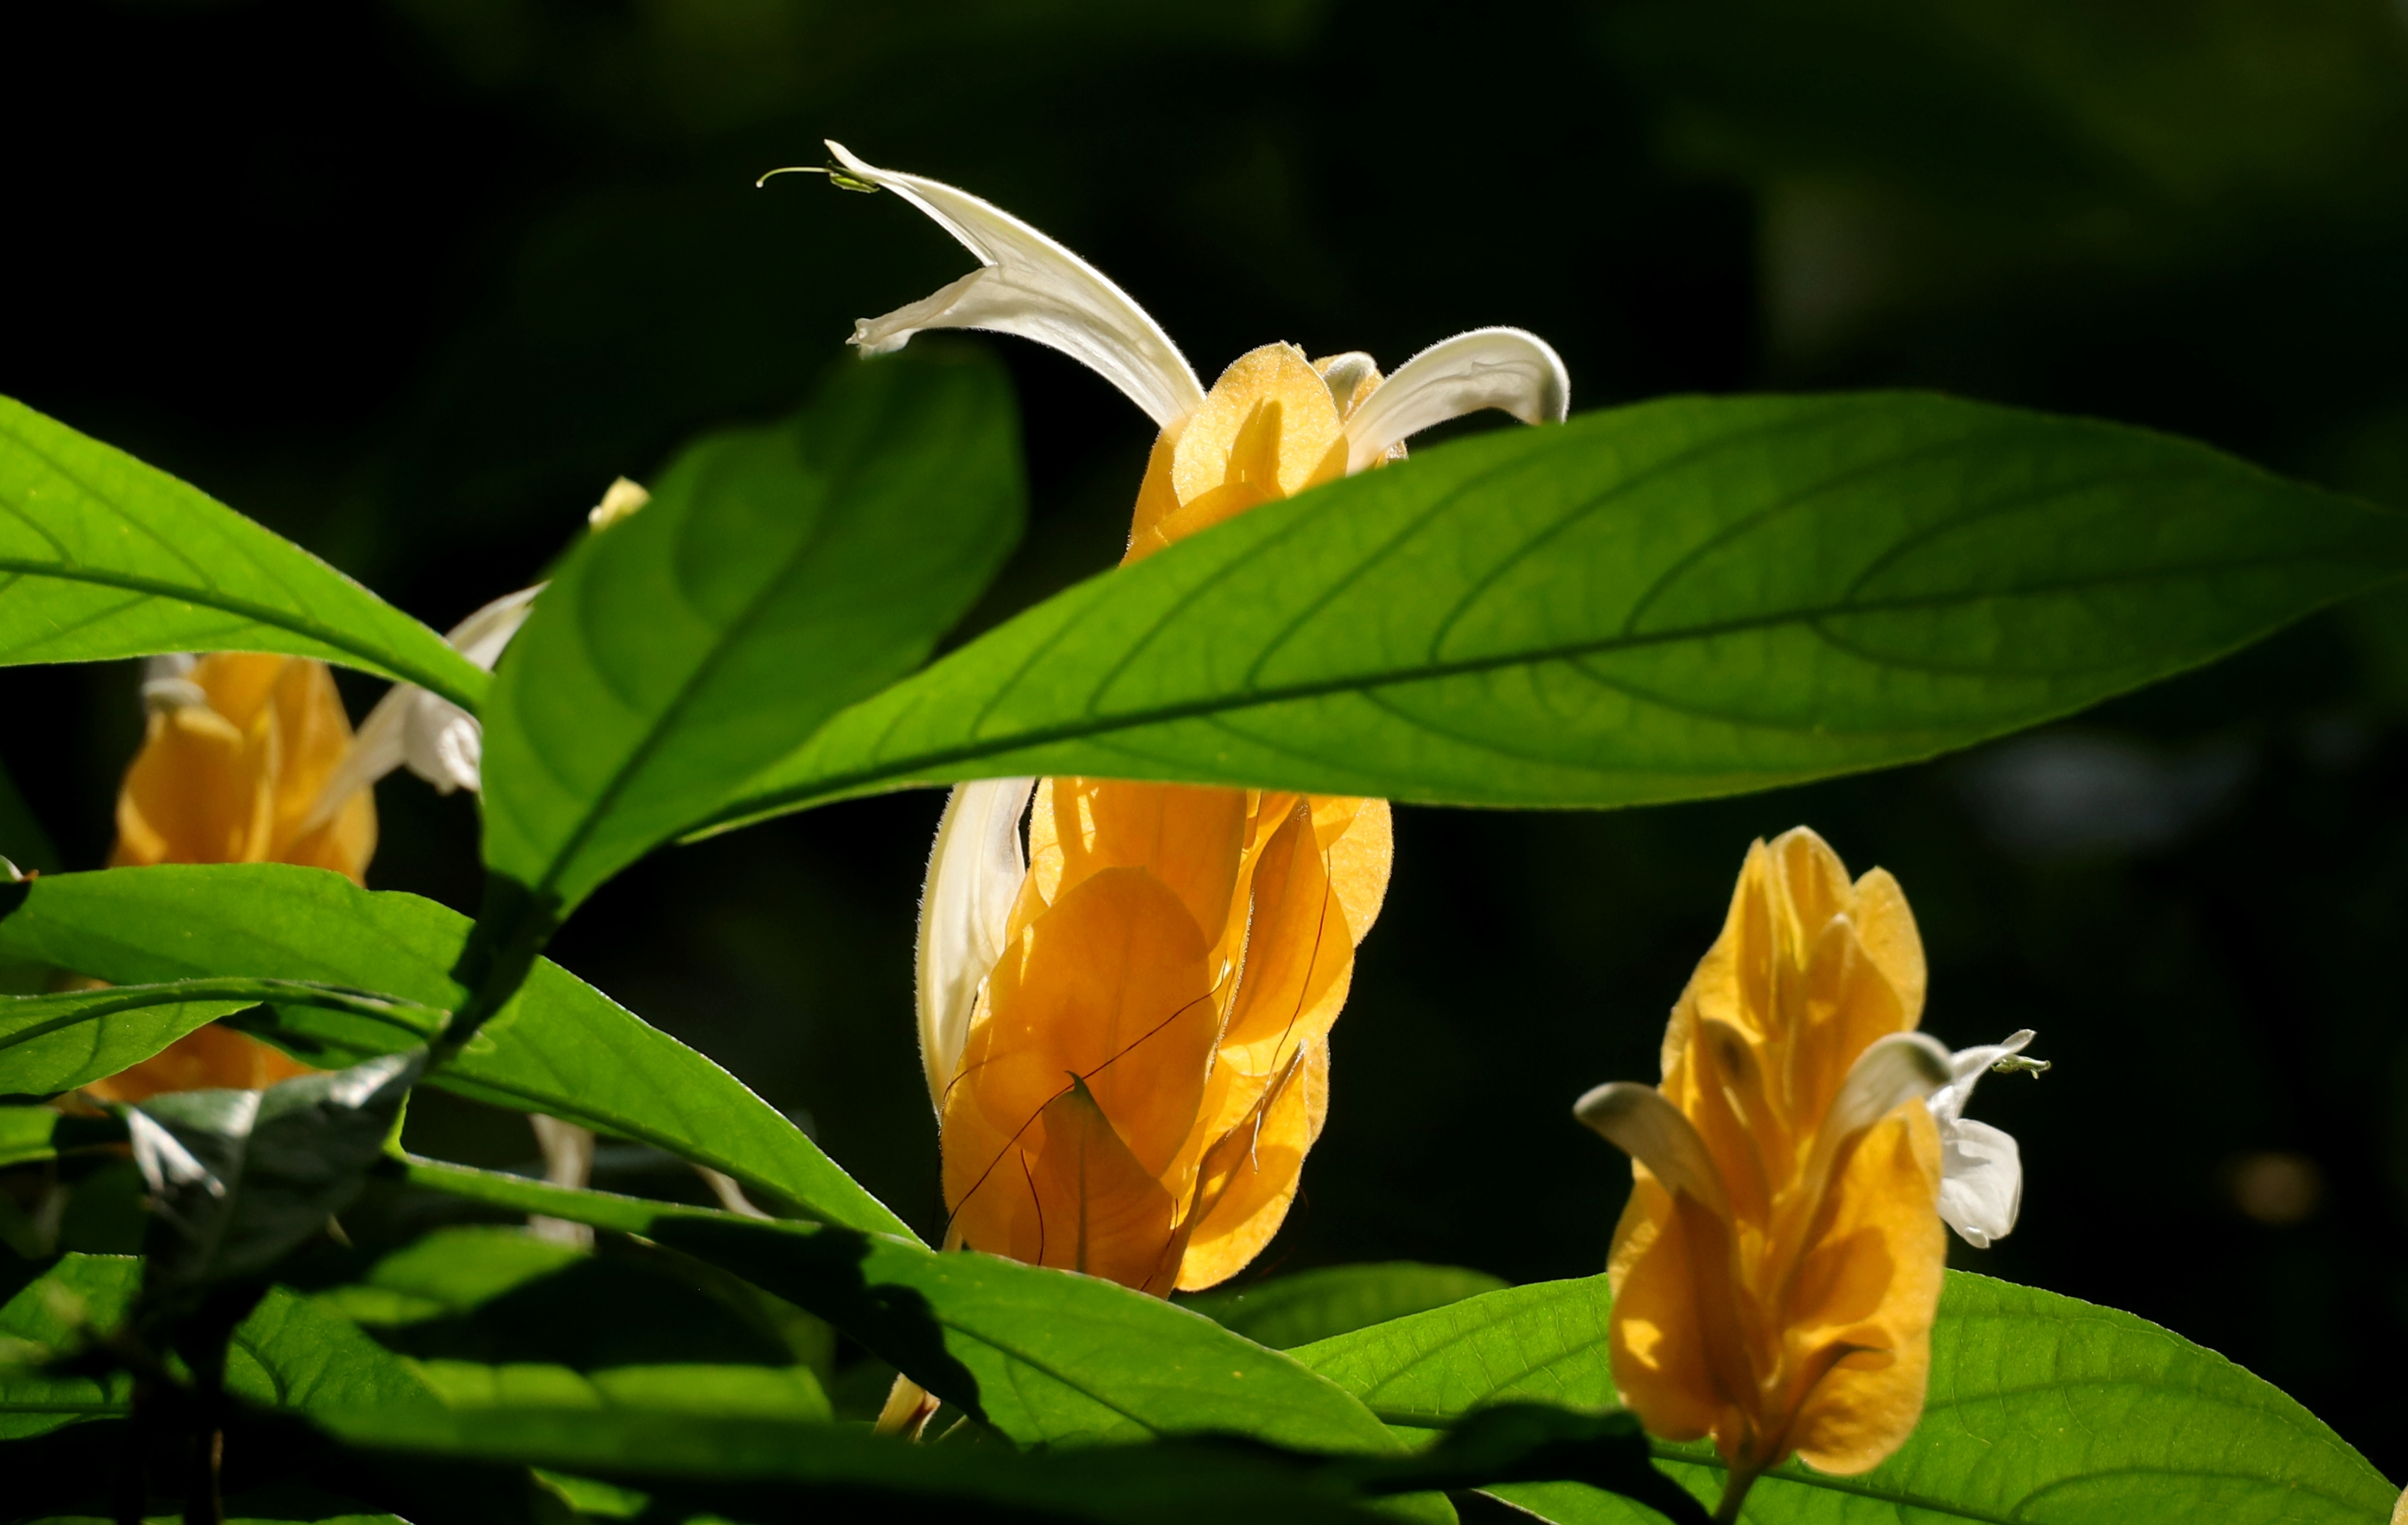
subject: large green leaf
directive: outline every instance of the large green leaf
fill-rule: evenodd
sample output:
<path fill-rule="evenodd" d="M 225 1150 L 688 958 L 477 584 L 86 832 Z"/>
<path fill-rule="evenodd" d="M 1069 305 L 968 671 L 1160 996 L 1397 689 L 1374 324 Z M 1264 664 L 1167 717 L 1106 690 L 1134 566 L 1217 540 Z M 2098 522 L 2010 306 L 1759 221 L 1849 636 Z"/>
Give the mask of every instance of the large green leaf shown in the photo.
<path fill-rule="evenodd" d="M 284 980 L 202 979 L 0 999 L 0 1095 L 40 1096 L 61 1092 L 113 1074 L 154 1055 L 179 1038 L 210 1021 L 268 1002 L 294 1007 L 321 1007 L 402 1026 L 432 1028 L 444 1014 L 365 993 Z"/>
<path fill-rule="evenodd" d="M 308 981 L 384 992 L 437 1010 L 457 1010 L 468 993 L 452 976 L 470 933 L 467 919 L 417 896 L 363 891 L 334 873 L 281 865 L 176 865 L 54 876 L 0 889 L 0 957 L 17 954 L 122 983 L 236 976 Z M 538 1112 L 658 1147 L 734 1176 L 765 1200 L 853 1227 L 908 1234 L 898 1219 L 833 1164 L 800 1131 L 726 1072 L 546 960 L 538 962 L 515 1000 L 425 1082 L 493 1104 Z M 415 1046 L 432 1036 L 431 1022 L 398 1007 L 380 1018 L 289 1005 L 276 1008 L 275 1038 L 307 1061 L 332 1067 Z"/>
<path fill-rule="evenodd" d="M 716 825 L 908 784 L 1022 774 L 1073 774 L 1268 786 L 1470 805 L 1608 806 L 1726 794 L 1912 761 L 2043 720 L 2221 655 L 2315 608 L 2408 571 L 2408 519 L 2282 480 L 2200 446 L 2135 430 L 1910 393 L 1661 401 L 1475 438 L 1268 506 L 1067 591 L 843 716 L 748 784 Z"/>
<path fill-rule="evenodd" d="M 1183 1521 L 1212 1525 L 1237 1518 L 1267 1525 L 1325 1525 L 1396 1518 L 1371 1510 L 1351 1489 L 1310 1477 L 1286 1459 L 1191 1446 L 1143 1446 L 1023 1456 L 993 1446 L 915 1446 L 845 1427 L 693 1416 L 635 1407 L 528 1406 L 479 1412 L 325 1413 L 312 1420 L 364 1452 L 523 1462 L 619 1479 L 706 1507 L 659 1513 L 662 1518 L 769 1519 L 909 1518 L 924 1507 L 930 1518 L 970 1520 Z M 1445 1519 L 1448 1514 L 1417 1512 L 1409 1518 Z"/>
<path fill-rule="evenodd" d="M 1410 1262 L 1383 1262 L 1328 1267 L 1294 1274 L 1239 1290 L 1220 1290 L 1179 1298 L 1180 1303 L 1255 1342 L 1273 1348 L 1287 1349 L 1505 1288 L 1502 1278 L 1467 1268 Z"/>
<path fill-rule="evenodd" d="M 0 665 L 89 661 L 182 650 L 256 650 L 315 657 L 421 685 L 474 711 L 490 680 L 434 632 L 311 555 L 177 479 L 15 402 L 0 397 Z"/>
<path fill-rule="evenodd" d="M 99 1376 L 79 1370 L 44 1371 L 47 1359 L 74 1351 L 88 1333 L 107 1335 L 125 1320 L 143 1282 L 143 1261 L 134 1257 L 68 1254 L 0 1307 L 0 1439 L 18 1439 L 86 1419 L 121 1417 L 129 1411 L 132 1379 L 122 1372 Z M 342 1315 L 290 1290 L 275 1287 L 236 1329 L 228 1351 L 226 1390 L 246 1401 L 271 1408 L 397 1408 L 435 1403 L 435 1395 L 405 1359 L 382 1348 Z"/>
<path fill-rule="evenodd" d="M 107 1334 L 122 1321 L 139 1288 L 142 1263 L 134 1258 L 70 1254 L 17 1291 L 0 1309 L 0 1439 L 13 1440 L 42 1433 L 80 1420 L 123 1415 L 130 1404 L 131 1376 L 122 1373 L 54 1372 L 42 1369 L 52 1357 L 74 1351 L 89 1329 Z"/>
<path fill-rule="evenodd" d="M 1219 1432 L 1326 1453 L 1394 1451 L 1398 1443 L 1364 1406 L 1289 1357 L 1247 1342 L 1198 1315 L 1098 1278 L 1023 1265 L 974 1252 L 939 1254 L 907 1240 L 552 1187 L 513 1176 L 415 1160 L 404 1168 L 410 1182 L 519 1212 L 538 1213 L 635 1234 L 728 1271 L 815 1313 L 935 1393 L 1024 1444 L 1141 1439 L 1161 1434 Z"/>
<path fill-rule="evenodd" d="M 809 1361 L 825 1355 L 824 1338 L 798 1348 L 791 1331 L 756 1317 L 760 1294 L 723 1275 L 721 1278 L 752 1295 L 725 1300 L 697 1283 L 693 1261 L 635 1250 L 601 1255 L 531 1236 L 523 1227 L 480 1226 L 438 1231 L 380 1259 L 356 1282 L 325 1290 L 319 1298 L 373 1332 L 379 1342 L 416 1360 L 420 1373 L 448 1404 L 466 1407 L 629 1406 L 660 1413 L 711 1414 L 825 1422 L 831 1406 Z"/>
<path fill-rule="evenodd" d="M 155 1095 L 125 1114 L 134 1151 L 150 1193 L 146 1294 L 260 1277 L 355 1201 L 393 1131 L 425 1057 L 423 1049 L 377 1057 L 346 1070 L 305 1075 L 261 1090 L 196 1090 Z"/>
<path fill-rule="evenodd" d="M 575 549 L 505 661 L 486 721 L 483 757 L 486 862 L 539 928 L 645 851 L 702 822 L 748 775 L 801 742 L 835 711 L 911 670 L 976 598 L 1017 538 L 1024 506 L 1015 422 L 1003 373 L 972 351 L 840 365 L 811 405 L 781 425 L 710 436 L 668 467 L 644 511 Z"/>
<path fill-rule="evenodd" d="M 1933 1336 L 1929 1394 L 1922 1421 L 1899 1453 L 1861 1477 L 1828 1477 L 1792 1461 L 1757 1481 L 1743 1518 L 1756 1525 L 1939 1525 L 1958 1521 L 2070 1525 L 2128 1525 L 2136 1520 L 2216 1520 L 2221 1525 L 2382 1525 L 2400 1492 L 2337 1435 L 2287 1396 L 2223 1358 L 2131 1315 L 1971 1275 L 1950 1272 Z M 1603 1335 L 1610 1296 L 1603 1276 L 1512 1289 L 1298 1349 L 1296 1355 L 1401 1426 L 1434 1427 L 1485 1403 L 1536 1397 L 1578 1407 L 1603 1408 L 1614 1402 Z M 1637 1525 L 1655 1517 L 1623 1501 L 1573 1484 L 1512 1484 L 1496 1491 L 1549 1519 Z M 1721 1472 L 1705 1444 L 1656 1444 L 1664 1469 L 1706 1501 L 1720 1493 Z"/>

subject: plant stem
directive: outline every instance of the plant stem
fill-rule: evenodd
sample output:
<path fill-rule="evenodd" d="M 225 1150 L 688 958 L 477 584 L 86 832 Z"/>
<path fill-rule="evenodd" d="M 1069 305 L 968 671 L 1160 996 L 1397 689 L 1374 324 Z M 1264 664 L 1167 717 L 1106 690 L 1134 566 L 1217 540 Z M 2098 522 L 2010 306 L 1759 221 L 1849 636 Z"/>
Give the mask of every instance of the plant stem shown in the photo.
<path fill-rule="evenodd" d="M 1727 1475 L 1725 1489 L 1713 1518 L 1715 1525 L 1736 1525 L 1746 1497 L 1758 1475 L 1756 1470 L 1734 1467 Z"/>

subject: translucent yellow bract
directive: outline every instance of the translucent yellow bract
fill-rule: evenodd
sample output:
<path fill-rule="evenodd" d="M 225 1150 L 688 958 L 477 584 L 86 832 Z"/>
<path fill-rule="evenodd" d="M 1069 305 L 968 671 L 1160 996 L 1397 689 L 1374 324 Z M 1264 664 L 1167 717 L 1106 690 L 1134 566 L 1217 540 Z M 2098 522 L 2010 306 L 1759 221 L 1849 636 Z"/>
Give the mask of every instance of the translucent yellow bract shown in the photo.
<path fill-rule="evenodd" d="M 1256 1255 L 1283 1221 L 1326 1112 L 1328 1034 L 1347 994 L 1354 949 L 1384 896 L 1392 848 L 1385 801 L 1060 777 L 1039 782 L 1029 824 L 1029 864 L 942 1110 L 944 1184 L 956 1240 L 1025 1261 L 1082 1270 L 1159 1294 L 1221 1282 Z M 1346 473 L 1342 416 L 1378 383 L 1377 374 L 1351 363 L 1334 384 L 1292 347 L 1273 344 L 1235 362 L 1193 417 L 1157 441 L 1135 510 L 1129 561 L 1197 530 Z"/>
<path fill-rule="evenodd" d="M 351 745 L 352 734 L 328 669 L 318 661 L 267 654 L 219 653 L 199 658 L 173 693 L 151 705 L 145 744 L 125 776 L 117 808 L 118 836 L 110 865 L 275 862 L 334 869 L 361 883 L 376 843 L 376 819 L 371 793 L 359 791 L 322 825 L 307 826 L 321 792 Z M 212 1027 L 188 1035 L 151 1059 L 83 1089 L 102 1100 L 135 1102 L 160 1092 L 214 1087 L 256 1088 L 308 1071 L 280 1053 L 236 1032 Z"/>
<path fill-rule="evenodd" d="M 1907 1439 L 1923 1409 L 1931 1324 L 1942 1281 L 1944 1231 L 1935 1209 L 1942 1169 L 1934 1121 L 1919 1099 L 1855 1119 L 1839 1103 L 1854 1065 L 1880 1039 L 1915 1028 L 1925 995 L 1925 962 L 1911 911 L 1895 880 L 1878 869 L 1851 883 L 1841 859 L 1815 834 L 1800 828 L 1751 848 L 1723 931 L 1676 1005 L 1663 1044 L 1661 1093 L 1697 1131 L 1716 1178 L 1704 1191 L 1673 1190 L 1641 1163 L 1611 1253 L 1611 1352 L 1616 1386 L 1651 1432 L 1674 1440 L 1709 1435 L 1740 1477 L 1795 1455 L 1827 1473 L 1856 1474 L 1876 1465 Z"/>

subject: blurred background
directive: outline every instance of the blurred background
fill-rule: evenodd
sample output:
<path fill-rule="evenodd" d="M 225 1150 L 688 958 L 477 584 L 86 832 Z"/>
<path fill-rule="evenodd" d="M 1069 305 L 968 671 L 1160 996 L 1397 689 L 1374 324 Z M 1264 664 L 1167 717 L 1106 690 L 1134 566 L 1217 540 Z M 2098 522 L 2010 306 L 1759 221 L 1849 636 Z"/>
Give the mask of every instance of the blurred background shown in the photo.
<path fill-rule="evenodd" d="M 1560 348 L 1583 408 L 1673 392 L 1908 386 L 2163 427 L 2372 500 L 2408 507 L 2408 12 L 2397 0 L 1656 0 L 1497 7 L 1307 0 L 958 0 L 879 7 L 790 0 L 89 1 L 15 14 L 0 390 L 177 473 L 312 549 L 439 628 L 539 571 L 616 474 L 646 477 L 695 431 L 786 410 L 840 354 L 851 326 L 968 270 L 965 254 L 905 206 L 760 171 L 822 160 L 821 136 L 993 198 L 1088 255 L 1159 317 L 1205 376 L 1271 338 L 1397 361 L 1461 328 L 1513 322 Z M 1992 1077 L 1974 1110 L 2020 1136 L 2029 1178 L 2019 1232 L 1952 1263 L 2137 1311 L 2281 1383 L 2398 1478 L 2408 1466 L 2408 598 L 2328 614 L 2224 664 L 2053 728 L 1920 767 L 1736 801 L 1574 818 L 1401 810 L 1395 883 L 1335 1041 L 1334 1108 L 1288 1228 L 1246 1277 L 1346 1261 L 1421 1258 L 1534 1280 L 1598 1268 L 1628 1173 L 1567 1110 L 1596 1080 L 1652 1077 L 1664 1015 L 1715 932 L 1747 842 L 1802 821 L 1906 885 L 1933 962 L 1928 1029 L 1956 1047 L 2037 1027 L 2045 1078 Z M 553 955 L 742 1076 L 931 1233 L 942 1213 L 910 1014 L 910 938 L 935 793 L 851 804 L 656 856 L 580 911 Z M 1151 429 L 1105 384 L 1034 346 L 995 340 L 1019 383 L 1035 506 L 1027 544 L 977 622 L 989 622 L 1116 560 Z M 31 867 L 96 866 L 139 727 L 134 666 L 0 671 L 0 850 Z M 384 784 L 375 882 L 474 909 L 475 806 L 403 777 Z M 523 1122 L 429 1098 L 412 1109 L 413 1142 L 478 1163 L 532 1159 Z"/>

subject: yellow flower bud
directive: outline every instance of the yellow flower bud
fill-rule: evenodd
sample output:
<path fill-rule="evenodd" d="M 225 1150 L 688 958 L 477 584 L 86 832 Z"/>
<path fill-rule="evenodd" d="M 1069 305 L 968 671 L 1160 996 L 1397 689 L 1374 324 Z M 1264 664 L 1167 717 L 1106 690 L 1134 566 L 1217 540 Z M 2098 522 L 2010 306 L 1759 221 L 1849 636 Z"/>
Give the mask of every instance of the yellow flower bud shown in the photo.
<path fill-rule="evenodd" d="M 325 820 L 313 820 L 322 792 L 351 746 L 352 733 L 327 667 L 315 660 L 257 653 L 218 653 L 201 657 L 182 671 L 160 674 L 144 686 L 149 717 L 145 744 L 125 776 L 117 808 L 118 835 L 110 865 L 275 862 L 332 869 L 362 883 L 378 834 L 372 797 L 360 791 Z M 165 1091 L 222 1087 L 253 1089 L 308 1072 L 307 1067 L 239 1033 L 212 1026 L 189 1034 L 151 1059 L 83 1089 L 103 1101 L 136 1102 Z"/>
<path fill-rule="evenodd" d="M 1741 1493 L 1753 1475 L 1794 1455 L 1827 1473 L 1861 1474 L 1898 1449 L 1920 1418 L 1944 1255 L 1940 1135 L 1925 1100 L 1952 1077 L 1947 1050 L 1916 1032 L 1927 979 L 1919 935 L 1899 886 L 1880 869 L 1855 880 L 1822 839 L 1801 828 L 1751 848 L 1723 931 L 1675 1005 L 1662 1048 L 1662 1086 L 1605 1085 L 1583 1099 L 1578 1115 L 1633 1155 L 1634 1189 L 1611 1248 L 1611 1355 L 1616 1387 L 1651 1432 L 1673 1440 L 1712 1436 Z"/>

